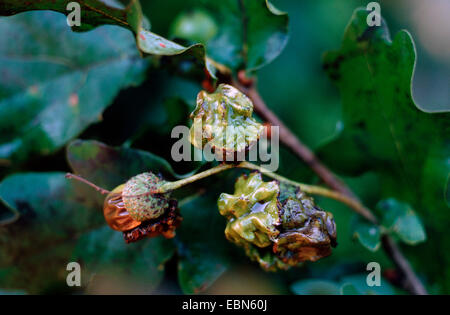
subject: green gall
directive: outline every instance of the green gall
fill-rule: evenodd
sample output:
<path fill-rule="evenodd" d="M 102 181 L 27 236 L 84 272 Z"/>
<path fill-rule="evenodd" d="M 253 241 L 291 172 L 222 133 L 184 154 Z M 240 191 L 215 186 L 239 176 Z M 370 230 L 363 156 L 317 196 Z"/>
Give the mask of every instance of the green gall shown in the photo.
<path fill-rule="evenodd" d="M 277 181 L 263 182 L 261 173 L 255 172 L 248 175 L 243 175 L 236 181 L 234 194 L 221 193 L 218 202 L 219 212 L 228 220 L 225 233 L 228 240 L 244 248 L 246 253 L 252 260 L 257 262 L 266 270 L 287 269 L 292 266 L 296 266 L 306 261 L 315 261 L 331 254 L 331 247 L 336 246 L 336 227 L 332 214 L 324 211 L 317 207 L 312 199 L 297 188 L 289 185 L 281 184 Z"/>
<path fill-rule="evenodd" d="M 277 196 L 278 198 L 279 187 L 277 181 L 267 182 L 262 181 L 261 173 L 254 172 L 247 176 L 240 176 L 235 185 L 235 191 L 234 195 L 223 193 L 219 196 L 218 204 L 219 212 L 228 219 L 228 223 L 225 232 L 227 239 L 239 245 L 250 243 L 259 247 L 265 247 L 270 246 L 279 233 L 277 227 L 280 223 Z"/>
<path fill-rule="evenodd" d="M 278 256 L 274 255 L 273 251 L 271 246 L 263 248 L 258 248 L 254 246 L 248 245 L 243 246 L 243 247 L 247 256 L 253 261 L 259 264 L 261 268 L 267 271 L 288 270 L 291 266 L 283 262 Z"/>
<path fill-rule="evenodd" d="M 128 180 L 123 187 L 122 196 L 125 207 L 133 219 L 140 222 L 157 218 L 162 215 L 169 205 L 169 194 L 151 194 L 150 192 L 158 189 L 166 182 L 155 175 L 153 173 L 147 172 L 135 176 Z"/>
<path fill-rule="evenodd" d="M 251 101 L 248 97 L 232 86 L 225 84 L 220 84 L 214 93 L 209 93 L 202 91 L 198 94 L 196 106 L 195 110 L 191 113 L 190 118 L 194 121 L 190 131 L 190 140 L 193 145 L 202 150 L 206 144 L 210 145 L 212 150 L 219 156 L 228 157 L 232 157 L 239 152 L 244 152 L 249 149 L 252 144 L 256 143 L 263 131 L 263 126 L 252 117 L 253 109 L 253 105 Z"/>

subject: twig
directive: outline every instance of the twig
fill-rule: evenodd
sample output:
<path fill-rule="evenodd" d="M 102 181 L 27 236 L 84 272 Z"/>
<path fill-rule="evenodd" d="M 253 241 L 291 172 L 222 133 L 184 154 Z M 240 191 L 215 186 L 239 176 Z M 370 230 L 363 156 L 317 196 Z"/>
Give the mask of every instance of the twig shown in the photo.
<path fill-rule="evenodd" d="M 257 91 L 254 87 L 247 88 L 238 82 L 233 81 L 233 85 L 239 89 L 249 97 L 253 101 L 255 112 L 263 119 L 271 124 L 271 125 L 279 127 L 279 133 L 280 141 L 306 163 L 323 181 L 326 185 L 335 190 L 352 197 L 355 197 L 351 190 L 318 160 L 314 153 L 295 136 L 280 120 L 267 106 Z"/>
<path fill-rule="evenodd" d="M 385 234 L 382 238 L 382 245 L 385 251 L 392 259 L 396 266 L 403 274 L 406 280 L 405 289 L 417 295 L 426 295 L 428 294 L 425 288 L 415 273 L 409 262 L 406 258 L 401 252 L 398 246 L 392 239 L 390 236 Z"/>
<path fill-rule="evenodd" d="M 279 134 L 281 142 L 292 151 L 312 169 L 323 181 L 329 187 L 353 199 L 353 202 L 360 205 L 356 208 L 363 209 L 365 214 L 357 212 L 373 223 L 377 223 L 376 218 L 370 210 L 363 206 L 356 196 L 347 185 L 336 177 L 326 166 L 321 163 L 311 150 L 296 137 L 268 107 L 254 86 L 246 87 L 239 82 L 233 79 L 232 84 L 248 96 L 253 101 L 255 112 L 272 125 L 279 126 Z M 383 235 L 382 240 L 383 248 L 404 276 L 406 281 L 406 286 L 412 294 L 421 295 L 427 294 L 427 291 L 413 270 L 407 259 L 389 235 Z"/>
<path fill-rule="evenodd" d="M 253 164 L 248 162 L 242 162 L 235 166 L 248 169 L 256 170 L 267 176 L 275 179 L 281 182 L 284 182 L 293 186 L 299 187 L 301 191 L 309 194 L 318 195 L 333 199 L 345 204 L 372 223 L 377 224 L 377 220 L 370 210 L 365 207 L 359 202 L 352 198 L 342 193 L 319 186 L 305 184 L 290 180 L 286 178 L 275 173 L 269 171 L 258 165 Z"/>
<path fill-rule="evenodd" d="M 366 208 L 359 202 L 352 198 L 342 193 L 319 186 L 305 184 L 294 181 L 272 172 L 258 165 L 245 161 L 235 164 L 230 163 L 226 164 L 224 163 L 197 174 L 185 179 L 180 180 L 173 182 L 167 182 L 156 190 L 137 195 L 129 196 L 127 197 L 138 197 L 143 195 L 167 193 L 199 180 L 221 172 L 233 168 L 241 168 L 258 171 L 267 176 L 277 180 L 300 188 L 304 192 L 315 195 L 318 195 L 333 199 L 345 204 L 374 224 L 378 223 L 376 217 Z"/>
<path fill-rule="evenodd" d="M 102 194 L 108 194 L 111 192 L 107 190 L 98 186 L 91 182 L 85 179 L 80 176 L 70 173 L 68 173 L 64 176 L 68 179 L 75 179 L 88 185 L 96 190 Z"/>
<path fill-rule="evenodd" d="M 186 185 L 207 177 L 221 172 L 228 169 L 235 167 L 233 164 L 221 164 L 219 165 L 214 167 L 197 174 L 194 175 L 174 182 L 168 182 L 152 193 L 163 193 L 175 190 Z"/>
<path fill-rule="evenodd" d="M 376 219 L 369 210 L 363 207 L 360 202 L 355 202 L 355 200 L 341 193 L 318 186 L 305 184 L 293 181 L 275 173 L 271 172 L 261 166 L 244 161 L 236 164 L 230 163 L 223 163 L 202 172 L 174 182 L 167 182 L 165 183 L 157 189 L 143 193 L 134 195 L 121 195 L 124 197 L 134 198 L 156 194 L 162 194 L 170 192 L 192 183 L 232 168 L 243 168 L 251 170 L 256 170 L 267 176 L 294 186 L 298 187 L 303 191 L 310 194 L 325 196 L 343 203 L 347 205 L 355 211 L 370 221 L 376 223 Z M 65 177 L 69 179 L 75 179 L 88 185 L 103 194 L 108 194 L 110 192 L 79 176 L 68 172 Z"/>
<path fill-rule="evenodd" d="M 221 172 L 228 169 L 234 168 L 236 166 L 233 164 L 227 164 L 223 163 L 214 167 L 186 178 L 177 181 L 171 182 L 167 182 L 162 185 L 158 188 L 144 193 L 133 195 L 122 195 L 122 197 L 134 198 L 139 197 L 152 195 L 157 194 L 164 194 L 170 192 L 197 181 L 210 176 Z"/>

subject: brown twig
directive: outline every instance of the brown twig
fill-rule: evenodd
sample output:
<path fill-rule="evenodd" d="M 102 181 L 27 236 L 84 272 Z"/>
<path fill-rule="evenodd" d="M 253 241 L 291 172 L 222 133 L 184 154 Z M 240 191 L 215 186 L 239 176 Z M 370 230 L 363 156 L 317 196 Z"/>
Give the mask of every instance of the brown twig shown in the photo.
<path fill-rule="evenodd" d="M 398 245 L 394 242 L 390 236 L 386 234 L 382 236 L 382 245 L 385 251 L 395 264 L 398 269 L 402 272 L 406 280 L 405 283 L 405 289 L 414 294 L 419 295 L 426 295 L 428 294 L 425 288 L 415 273 L 408 260 L 402 253 Z"/>
<path fill-rule="evenodd" d="M 102 194 L 108 194 L 111 192 L 107 190 L 98 186 L 91 182 L 87 180 L 82 177 L 71 173 L 67 173 L 65 176 L 65 178 L 70 179 L 75 179 L 88 185 L 96 190 Z"/>
<path fill-rule="evenodd" d="M 284 182 L 289 184 L 300 188 L 300 190 L 306 193 L 314 195 L 318 195 L 333 199 L 345 204 L 360 215 L 362 216 L 372 223 L 377 224 L 377 220 L 370 210 L 364 207 L 360 202 L 349 196 L 335 190 L 331 190 L 320 186 L 310 185 L 293 181 L 275 173 L 269 171 L 263 167 L 245 161 L 235 165 L 238 167 L 256 170 L 260 172 L 265 175 L 275 179 L 281 182 Z"/>
<path fill-rule="evenodd" d="M 352 198 L 361 210 L 358 213 L 372 223 L 378 224 L 377 220 L 373 213 L 361 203 L 357 197 L 346 184 L 339 179 L 323 164 L 318 159 L 310 149 L 297 138 L 284 124 L 267 106 L 254 85 L 250 86 L 246 86 L 235 80 L 232 80 L 232 84 L 248 96 L 253 102 L 255 111 L 260 117 L 274 126 L 279 126 L 279 131 L 280 141 L 293 152 L 311 168 L 323 181 L 329 187 Z M 402 273 L 406 281 L 405 287 L 413 294 L 420 295 L 426 295 L 427 291 L 413 270 L 410 264 L 397 245 L 389 235 L 383 235 L 382 240 L 383 248 L 390 257 L 396 266 Z"/>
<path fill-rule="evenodd" d="M 249 97 L 253 101 L 255 112 L 264 120 L 270 123 L 271 125 L 279 127 L 279 136 L 281 142 L 298 156 L 321 178 L 326 185 L 335 190 L 350 196 L 355 197 L 353 193 L 329 170 L 319 161 L 312 151 L 297 138 L 280 120 L 267 106 L 257 91 L 254 87 L 247 88 L 239 82 L 233 81 L 233 85 L 239 89 Z"/>

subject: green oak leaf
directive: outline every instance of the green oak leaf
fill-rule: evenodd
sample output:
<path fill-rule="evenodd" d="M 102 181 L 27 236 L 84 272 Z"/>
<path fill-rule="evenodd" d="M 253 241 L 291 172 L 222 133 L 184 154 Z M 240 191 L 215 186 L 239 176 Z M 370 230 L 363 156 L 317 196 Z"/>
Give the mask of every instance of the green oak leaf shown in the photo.
<path fill-rule="evenodd" d="M 360 293 L 355 286 L 351 283 L 345 283 L 341 286 L 340 291 L 341 295 L 360 295 Z"/>
<path fill-rule="evenodd" d="M 199 293 L 205 290 L 217 280 L 228 268 L 230 264 L 230 245 L 226 240 L 224 236 L 225 222 L 217 212 L 217 197 L 218 193 L 208 192 L 207 195 L 203 195 L 189 200 L 185 204 L 180 206 L 181 212 L 184 219 L 177 231 L 176 239 L 178 247 L 179 262 L 178 265 L 178 277 L 179 283 L 184 293 L 189 294 Z"/>
<path fill-rule="evenodd" d="M 95 272 L 106 272 L 117 262 L 117 268 L 126 264 L 135 265 L 137 274 L 133 274 L 133 279 L 138 280 L 140 270 L 147 283 L 144 287 L 148 290 L 155 288 L 162 279 L 164 262 L 171 257 L 175 249 L 173 242 L 162 239 L 144 241 L 139 245 L 125 246 L 122 234 L 103 227 L 105 223 L 102 211 L 104 197 L 87 185 L 65 178 L 65 173 L 28 173 L 12 175 L 0 182 L 0 199 L 7 208 L 21 215 L 16 221 L 0 225 L 0 287 L 24 288 L 33 292 L 41 292 L 56 283 L 66 288 L 65 280 L 67 263 L 79 258 L 90 273 Z M 155 172 L 165 171 L 174 173 L 169 164 L 161 158 L 143 151 L 126 148 L 112 148 L 98 142 L 77 140 L 70 144 L 67 151 L 69 163 L 76 172 L 107 188 L 112 188 L 150 167 Z M 116 276 L 126 275 L 128 271 L 121 270 Z M 40 279 L 30 283 L 29 278 Z M 124 253 L 126 257 L 118 257 Z M 77 241 L 82 234 L 82 239 Z"/>
<path fill-rule="evenodd" d="M 81 25 L 72 25 L 73 31 L 88 31 L 98 26 L 107 24 L 127 27 L 138 24 L 141 17 L 139 15 L 139 1 L 103 0 L 85 0 L 81 1 L 61 0 L 3 0 L 0 4 L 0 15 L 5 16 L 9 16 L 24 12 L 35 10 L 50 10 L 62 13 L 68 16 L 74 9 L 68 4 L 74 2 L 80 6 L 80 19 Z M 144 22 L 148 25 L 148 21 Z"/>
<path fill-rule="evenodd" d="M 156 173 L 161 172 L 179 178 L 188 177 L 192 173 L 185 175 L 179 175 L 175 173 L 171 166 L 165 159 L 146 151 L 123 147 L 112 147 L 98 141 L 92 140 L 73 140 L 67 147 L 67 158 L 70 166 L 75 173 L 107 189 L 111 189 L 123 183 L 135 175 L 149 171 Z"/>
<path fill-rule="evenodd" d="M 193 59 L 198 66 L 207 68 L 211 75 L 214 79 L 216 70 L 213 64 L 214 62 L 206 58 L 204 45 L 200 44 L 194 44 L 188 47 L 185 47 L 150 31 L 150 23 L 144 15 L 139 0 L 84 0 L 75 2 L 80 5 L 81 19 L 81 26 L 73 26 L 74 31 L 87 31 L 98 26 L 108 24 L 120 26 L 129 29 L 135 34 L 137 47 L 144 54 L 159 56 L 182 56 L 183 59 Z M 67 4 L 75 1 L 65 0 L 33 0 L 29 1 L 21 0 L 5 0 L 0 5 L 0 15 L 11 15 L 32 10 L 53 10 L 68 15 L 73 11 L 67 10 Z"/>
<path fill-rule="evenodd" d="M 85 234 L 79 239 L 73 254 L 72 259 L 80 264 L 83 271 L 82 286 L 87 288 L 88 292 L 96 290 L 96 286 L 101 284 L 105 277 L 107 280 L 116 279 L 130 284 L 133 288 L 127 288 L 125 285 L 110 291 L 120 293 L 124 290 L 128 293 L 150 293 L 159 285 L 164 276 L 164 265 L 173 255 L 175 251 L 175 247 L 173 241 L 160 237 L 156 238 L 146 239 L 136 243 L 126 244 L 123 240 L 123 235 L 105 226 Z"/>
<path fill-rule="evenodd" d="M 410 245 L 414 245 L 418 243 L 426 241 L 426 232 L 420 219 L 414 211 L 408 204 L 400 202 L 395 199 L 387 199 L 379 202 L 377 206 L 378 210 L 382 213 L 383 217 L 382 224 L 390 232 L 392 232 L 400 238 L 404 242 Z"/>
<path fill-rule="evenodd" d="M 14 222 L 20 217 L 20 213 L 14 208 L 8 206 L 5 201 L 1 198 L 0 199 L 0 226 L 5 226 Z"/>
<path fill-rule="evenodd" d="M 450 143 L 448 137 L 450 133 L 450 113 L 425 113 L 415 104 L 411 91 L 416 58 L 416 52 L 412 38 L 407 31 L 399 31 L 392 41 L 384 20 L 380 27 L 369 27 L 366 22 L 368 12 L 363 9 L 357 9 L 346 29 L 341 48 L 337 51 L 326 53 L 324 57 L 324 67 L 329 76 L 336 84 L 340 91 L 342 102 L 343 126 L 334 139 L 319 148 L 318 153 L 322 160 L 338 173 L 354 176 L 371 170 L 379 176 L 382 197 L 387 198 L 393 197 L 409 204 L 423 217 L 430 241 L 423 249 L 430 254 L 411 258 L 416 260 L 418 268 L 429 269 L 433 279 L 441 283 L 443 288 L 450 290 L 450 272 L 438 271 L 428 263 L 432 256 L 443 251 L 439 248 L 450 246 L 450 239 L 447 235 L 447 223 L 450 219 L 448 208 L 445 202 L 445 186 L 450 170 Z M 450 254 L 442 252 L 441 260 L 450 263 Z"/>
<path fill-rule="evenodd" d="M 359 220 L 357 220 L 353 228 L 353 235 L 364 247 L 373 252 L 377 251 L 380 247 L 381 243 L 381 234 L 380 229 L 378 226 Z"/>
<path fill-rule="evenodd" d="M 80 234 L 105 223 L 101 210 L 101 201 L 91 189 L 73 181 L 69 181 L 64 177 L 64 173 L 26 173 L 13 175 L 4 179 L 0 184 L 0 196 L 7 206 L 14 209 L 20 213 L 20 218 L 12 224 L 0 227 L 0 286 L 18 289 L 26 289 L 31 293 L 43 292 L 46 288 L 56 283 L 65 285 L 66 265 L 70 261 L 71 253 L 76 237 Z"/>
<path fill-rule="evenodd" d="M 196 12 L 184 12 L 176 19 L 172 28 L 173 35 L 184 39 L 193 41 L 201 39 L 206 46 L 208 56 L 219 63 L 233 69 L 244 69 L 248 71 L 252 71 L 260 68 L 274 60 L 283 51 L 288 39 L 288 17 L 286 13 L 280 11 L 267 0 L 256 0 L 250 1 L 238 0 L 206 1 L 202 0 L 198 1 L 189 1 L 194 6 L 200 8 Z M 200 31 L 205 25 L 209 25 L 209 30 L 215 30 L 213 34 Z M 218 26 L 216 30 L 214 24 Z"/>
<path fill-rule="evenodd" d="M 327 280 L 313 279 L 301 280 L 294 283 L 291 287 L 292 291 L 296 294 L 303 295 L 393 295 L 397 293 L 392 286 L 388 283 L 386 279 L 381 278 L 381 285 L 369 287 L 366 282 L 367 276 L 366 274 L 356 274 L 342 277 L 339 282 Z"/>
<path fill-rule="evenodd" d="M 56 151 L 91 124 L 99 121 L 105 108 L 110 105 L 120 90 L 131 85 L 137 85 L 142 81 L 148 64 L 135 50 L 133 40 L 127 31 L 110 26 L 106 26 L 88 33 L 78 34 L 71 32 L 60 14 L 52 12 L 28 12 L 16 16 L 0 18 L 0 65 L 2 72 L 0 79 L 0 159 L 9 159 L 11 163 L 23 161 L 31 155 L 44 155 Z M 13 38 L 15 45 L 9 44 Z"/>
<path fill-rule="evenodd" d="M 344 293 L 355 295 L 355 294 L 364 295 L 393 295 L 397 293 L 396 291 L 389 283 L 385 278 L 381 277 L 380 282 L 380 286 L 368 286 L 367 281 L 368 274 L 356 274 L 354 275 L 346 276 L 341 279 L 342 286 L 341 288 Z M 350 288 L 351 285 L 354 288 Z M 344 291 L 344 287 L 346 290 Z"/>

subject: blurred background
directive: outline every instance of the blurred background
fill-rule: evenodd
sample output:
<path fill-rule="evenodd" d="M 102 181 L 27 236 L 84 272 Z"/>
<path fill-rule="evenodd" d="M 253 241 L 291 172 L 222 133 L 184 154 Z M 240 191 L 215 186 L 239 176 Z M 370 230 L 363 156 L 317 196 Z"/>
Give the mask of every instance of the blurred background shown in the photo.
<path fill-rule="evenodd" d="M 319 0 L 309 1 L 287 0 L 272 0 L 277 9 L 288 12 L 290 37 L 287 46 L 278 58 L 258 72 L 258 88 L 268 105 L 303 142 L 314 149 L 333 136 L 341 119 L 341 100 L 337 89 L 328 78 L 322 67 L 322 56 L 325 51 L 338 49 L 346 26 L 355 8 L 366 5 L 370 1 L 352 0 Z M 240 249 L 220 242 L 229 258 L 226 267 L 219 266 L 211 281 L 200 293 L 213 294 L 280 294 L 337 293 L 340 283 L 349 282 L 367 293 L 405 293 L 389 284 L 395 282 L 396 275 L 391 262 L 381 250 L 374 253 L 368 251 L 352 238 L 351 224 L 356 218 L 346 207 L 333 201 L 317 198 L 321 207 L 334 213 L 338 229 L 338 246 L 330 257 L 286 272 L 266 273 L 246 258 Z M 91 126 L 81 134 L 80 139 L 95 139 L 114 146 L 124 145 L 150 151 L 171 161 L 169 131 L 172 125 L 183 123 L 194 104 L 199 87 L 197 83 L 178 78 L 165 71 L 150 69 L 148 79 L 140 86 L 121 91 L 111 106 L 103 113 L 103 120 Z M 450 1 L 446 0 L 387 0 L 380 2 L 382 16 L 386 19 L 392 35 L 402 29 L 408 29 L 415 41 L 418 55 L 413 90 L 416 101 L 423 110 L 432 112 L 450 110 Z M 179 267 L 176 255 L 169 259 L 157 286 L 136 282 L 118 271 L 111 276 L 96 275 L 96 280 L 83 292 L 91 294 L 102 293 L 149 293 L 174 294 L 183 292 L 179 284 Z M 179 16 L 191 11 L 189 1 L 181 0 L 142 1 L 143 8 L 152 25 L 152 31 L 168 38 L 174 38 L 174 22 Z M 0 167 L 1 179 L 17 171 L 71 171 L 65 159 L 65 151 L 63 149 L 44 157 L 38 157 L 13 167 Z M 376 175 L 369 173 L 362 176 L 344 179 L 368 205 L 376 203 L 379 197 L 379 184 Z M 314 175 L 289 152 L 283 148 L 279 173 L 307 183 Z M 385 280 L 382 287 L 369 290 L 364 287 L 367 263 L 373 261 L 380 262 Z M 218 230 L 213 232 L 222 235 L 225 222 L 214 209 L 201 209 L 211 214 L 197 217 L 204 225 Z M 73 293 L 65 287 L 51 284 L 38 291 L 45 293 L 64 292 Z M 175 170 L 181 173 L 190 169 L 192 165 L 184 163 L 172 163 Z M 227 192 L 232 192 L 232 182 L 236 174 L 224 175 L 223 181 L 228 180 Z M 420 246 L 408 250 L 409 258 L 420 254 Z M 431 264 L 436 268 L 450 268 L 434 260 Z M 420 278 L 427 281 L 427 272 L 417 269 Z M 431 283 L 427 283 L 431 293 L 441 292 Z M 0 285 L 6 292 L 21 289 Z M 173 91 L 187 102 L 174 99 Z M 220 28 L 220 21 L 215 21 L 216 26 Z M 34 282 L 32 275 L 27 281 Z M 201 204 L 192 208 L 202 208 Z"/>

